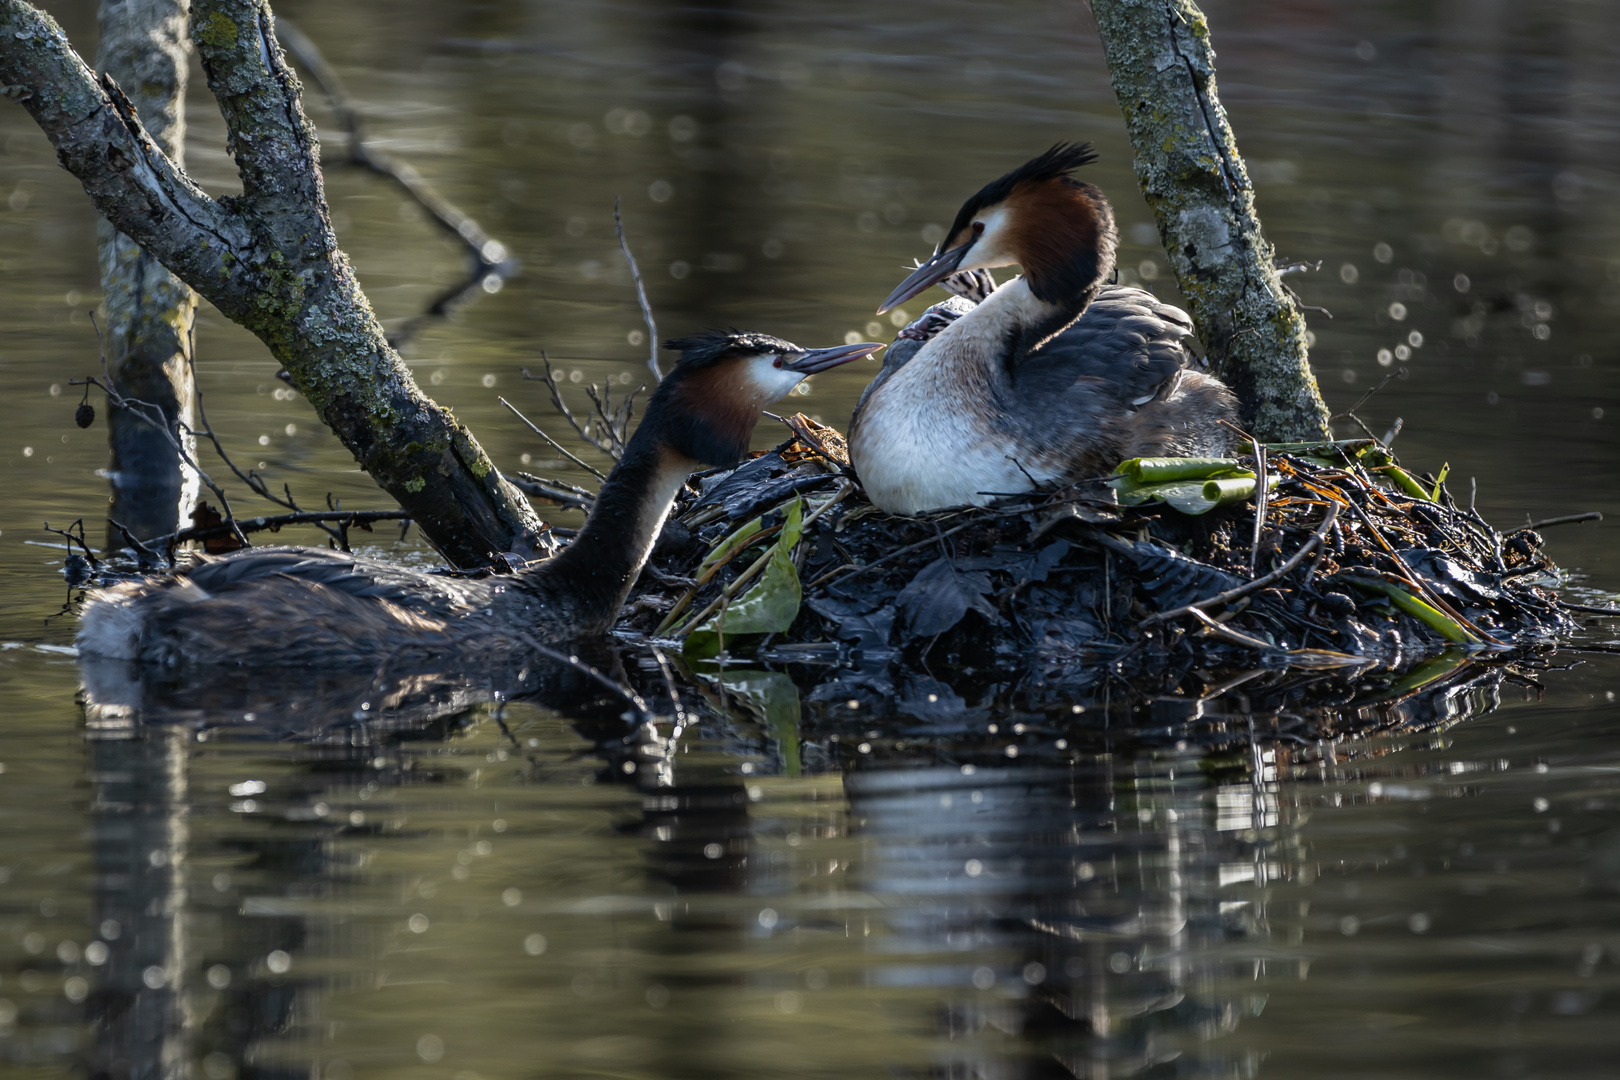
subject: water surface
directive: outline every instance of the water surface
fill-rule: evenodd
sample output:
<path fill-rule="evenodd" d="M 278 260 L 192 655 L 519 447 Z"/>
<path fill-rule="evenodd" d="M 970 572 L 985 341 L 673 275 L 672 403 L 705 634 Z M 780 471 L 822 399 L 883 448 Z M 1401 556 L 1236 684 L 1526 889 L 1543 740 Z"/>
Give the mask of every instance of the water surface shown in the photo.
<path fill-rule="evenodd" d="M 1473 670 L 1358 715 L 1371 734 L 1320 740 L 1310 695 L 1256 709 L 1241 687 L 1187 716 L 1088 700 L 1062 720 L 970 693 L 947 719 L 827 720 L 774 675 L 744 672 L 686 685 L 696 723 L 661 720 L 655 744 L 576 692 L 495 705 L 422 704 L 376 720 L 332 707 L 297 731 L 233 700 L 234 687 L 158 725 L 78 703 L 68 591 L 42 521 L 100 523 L 104 434 L 72 426 L 73 379 L 98 367 L 87 311 L 99 301 L 91 210 L 23 111 L 0 108 L 0 391 L 13 406 L 0 464 L 0 1074 L 21 1076 L 942 1076 L 1609 1076 L 1620 970 L 1619 664 L 1565 650 L 1538 667 Z M 381 144 L 409 160 L 517 255 L 524 273 L 415 337 L 406 359 L 506 467 L 576 478 L 498 408 L 497 393 L 548 412 L 518 372 L 543 349 L 580 382 L 639 383 L 647 346 L 610 217 L 617 195 L 664 335 L 724 324 L 768 330 L 812 347 L 889 331 L 868 314 L 971 190 L 1058 139 L 1091 139 L 1123 228 L 1122 274 L 1172 297 L 1085 10 L 1080 5 L 789 5 L 290 3 L 277 6 L 328 50 Z M 1620 359 L 1610 327 L 1619 303 L 1620 40 L 1611 6 L 1219 4 L 1209 5 L 1227 103 L 1278 252 L 1323 266 L 1290 280 L 1315 313 L 1313 357 L 1331 405 L 1344 409 L 1391 370 L 1408 370 L 1361 412 L 1380 433 L 1400 415 L 1405 461 L 1479 479 L 1479 507 L 1502 525 L 1590 508 L 1619 513 Z M 228 447 L 310 502 L 385 505 L 252 338 L 205 309 L 198 334 L 202 391 Z M 327 177 L 337 228 L 380 315 L 395 328 L 463 272 L 460 252 L 380 179 L 340 166 L 334 140 Z M 1549 530 L 1552 554 L 1598 594 L 1620 588 L 1609 525 Z M 188 163 L 211 192 L 234 186 L 217 112 L 196 80 Z M 872 368 L 819 377 L 799 407 L 841 425 Z M 93 50 L 93 4 L 51 4 L 83 51 Z M 662 679 L 633 653 L 621 673 L 650 693 Z M 421 560 L 420 546 L 379 531 L 373 550 Z"/>

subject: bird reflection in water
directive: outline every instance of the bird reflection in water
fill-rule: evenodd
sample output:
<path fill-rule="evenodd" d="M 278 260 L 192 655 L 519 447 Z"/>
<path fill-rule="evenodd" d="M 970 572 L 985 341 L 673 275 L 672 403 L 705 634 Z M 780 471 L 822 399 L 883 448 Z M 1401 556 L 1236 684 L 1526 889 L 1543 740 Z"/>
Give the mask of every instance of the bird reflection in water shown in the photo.
<path fill-rule="evenodd" d="M 441 778 L 399 743 L 445 743 L 501 716 L 499 701 L 526 700 L 559 710 L 594 747 L 597 783 L 624 783 L 640 793 L 640 813 L 617 828 L 640 845 L 646 919 L 630 929 L 645 1002 L 656 1010 L 768 992 L 786 1014 L 821 990 L 877 1002 L 894 1047 L 928 1046 L 927 1059 L 874 1062 L 898 1076 L 1123 1077 L 1184 1070 L 1254 1076 L 1260 1061 L 1230 1033 L 1265 1004 L 1256 980 L 1306 977 L 1299 941 L 1272 938 L 1286 882 L 1309 880 L 1296 807 L 1277 795 L 1277 772 L 1333 748 L 1281 730 L 1307 711 L 1268 697 L 1266 675 L 1211 701 L 1074 713 L 1061 741 L 1050 724 L 1011 758 L 976 706 L 918 736 L 915 718 L 863 714 L 859 728 L 800 695 L 785 673 L 736 671 L 668 683 L 662 656 L 605 648 L 581 658 L 636 690 L 659 716 L 650 724 L 577 666 L 540 662 L 475 678 L 430 670 L 308 681 L 168 685 L 121 664 L 84 664 L 84 709 L 94 767 L 95 918 L 106 957 L 89 1000 L 95 1077 L 310 1076 L 322 1002 L 353 982 L 343 971 L 389 951 L 386 927 L 327 916 L 318 903 L 360 874 L 346 840 L 389 841 L 374 817 L 327 812 L 326 799 Z M 308 802 L 273 830 L 245 815 L 202 821 L 188 772 L 211 741 L 299 746 Z M 1494 706 L 1498 672 L 1488 667 L 1389 690 L 1381 702 L 1352 697 L 1315 714 L 1318 726 L 1437 728 Z M 679 1011 L 681 1038 L 657 1049 L 670 1068 L 707 1069 L 735 1034 L 706 1007 Z M 773 796 L 790 773 L 841 796 L 807 806 Z M 534 760 L 529 782 L 546 784 L 548 764 Z M 822 966 L 800 971 L 810 940 Z"/>

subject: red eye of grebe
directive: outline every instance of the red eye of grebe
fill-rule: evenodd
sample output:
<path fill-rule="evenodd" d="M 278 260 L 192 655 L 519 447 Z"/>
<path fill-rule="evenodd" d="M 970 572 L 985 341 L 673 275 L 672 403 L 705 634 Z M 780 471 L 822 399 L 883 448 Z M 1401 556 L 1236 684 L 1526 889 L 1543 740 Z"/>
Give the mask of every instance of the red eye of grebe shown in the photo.
<path fill-rule="evenodd" d="M 975 221 L 972 226 L 972 230 L 976 237 L 984 232 L 985 226 L 983 222 L 979 222 Z"/>
<path fill-rule="evenodd" d="M 780 369 L 784 366 L 784 362 L 780 356 L 777 356 L 773 361 L 773 367 Z"/>

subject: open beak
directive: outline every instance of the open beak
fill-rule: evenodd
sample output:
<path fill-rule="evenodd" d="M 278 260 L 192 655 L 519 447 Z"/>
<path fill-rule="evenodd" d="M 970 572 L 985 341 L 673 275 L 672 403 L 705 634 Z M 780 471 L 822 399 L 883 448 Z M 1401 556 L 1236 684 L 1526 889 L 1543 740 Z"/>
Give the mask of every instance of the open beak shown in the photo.
<path fill-rule="evenodd" d="M 972 244 L 972 240 L 949 250 L 942 250 L 920 266 L 898 286 L 878 308 L 877 313 L 882 314 L 956 272 Z"/>
<path fill-rule="evenodd" d="M 803 376 L 809 376 L 870 355 L 884 348 L 885 344 L 864 342 L 805 352 L 783 366 Z"/>

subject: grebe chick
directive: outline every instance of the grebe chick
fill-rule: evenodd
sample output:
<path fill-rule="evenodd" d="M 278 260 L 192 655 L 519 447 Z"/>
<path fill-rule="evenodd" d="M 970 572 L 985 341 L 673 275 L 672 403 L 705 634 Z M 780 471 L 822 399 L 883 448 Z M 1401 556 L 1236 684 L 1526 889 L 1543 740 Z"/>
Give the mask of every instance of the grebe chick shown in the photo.
<path fill-rule="evenodd" d="M 1100 189 L 1070 177 L 1070 171 L 1096 159 L 1088 145 L 1059 145 L 983 188 L 962 206 L 940 250 L 899 285 L 878 310 L 883 313 L 955 273 L 1019 264 L 1025 272 L 964 312 L 961 298 L 929 310 L 933 320 L 918 331 L 929 338 L 911 358 L 891 356 L 856 410 L 849 436 L 850 458 L 870 499 L 888 513 L 913 514 L 959 505 L 984 505 L 997 497 L 1104 475 L 1122 460 L 1138 456 L 1221 454 L 1229 448 L 1229 435 L 1219 421 L 1236 416 L 1236 402 L 1222 382 L 1194 368 L 1195 358 L 1184 343 L 1194 332 L 1189 316 L 1140 289 L 1104 285 L 1114 268 L 1117 237 L 1112 210 Z"/>
<path fill-rule="evenodd" d="M 524 642 L 568 641 L 600 634 L 611 626 L 651 552 L 674 498 L 690 473 L 704 465 L 729 465 L 744 455 L 762 409 L 787 393 L 807 376 L 872 354 L 884 346 L 867 342 L 811 351 L 759 333 L 710 332 L 665 344 L 682 355 L 648 401 L 643 419 L 599 493 L 579 536 L 558 555 L 508 576 L 466 579 L 430 574 L 323 548 L 254 548 L 174 573 L 112 586 L 89 595 L 77 641 L 80 653 L 177 667 L 187 665 L 330 667 L 381 663 L 404 654 L 521 648 Z"/>

